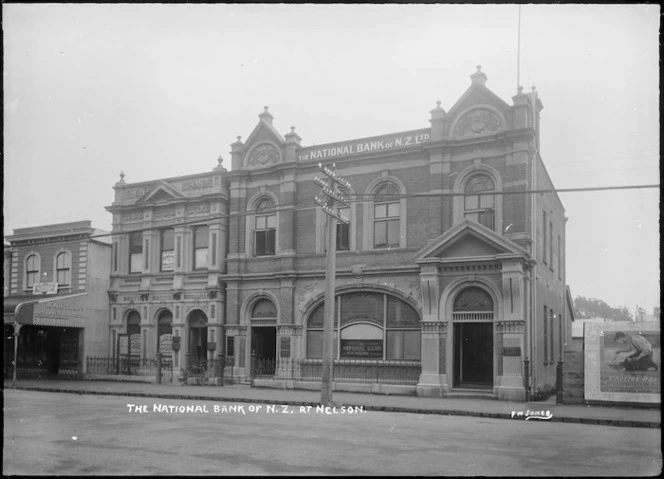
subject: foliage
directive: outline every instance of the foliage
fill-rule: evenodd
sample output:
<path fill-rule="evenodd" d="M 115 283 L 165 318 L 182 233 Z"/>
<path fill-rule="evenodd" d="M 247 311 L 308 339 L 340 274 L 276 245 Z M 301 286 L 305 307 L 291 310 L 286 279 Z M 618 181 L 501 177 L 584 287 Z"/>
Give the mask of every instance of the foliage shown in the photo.
<path fill-rule="evenodd" d="M 577 296 L 574 300 L 575 316 L 578 318 L 601 318 L 606 320 L 619 321 L 633 321 L 633 316 L 627 307 L 621 306 L 614 308 L 610 306 L 605 302 L 599 299 L 591 298 L 586 298 L 582 296 Z"/>

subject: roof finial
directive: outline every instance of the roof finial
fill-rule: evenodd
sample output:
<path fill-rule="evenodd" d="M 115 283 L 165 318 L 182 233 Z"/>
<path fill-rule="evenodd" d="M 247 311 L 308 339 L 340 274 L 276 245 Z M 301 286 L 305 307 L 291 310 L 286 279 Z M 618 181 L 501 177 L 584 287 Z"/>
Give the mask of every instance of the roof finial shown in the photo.
<path fill-rule="evenodd" d="M 120 180 L 123 181 L 124 181 L 124 179 L 125 175 L 123 171 L 121 171 L 120 176 Z"/>

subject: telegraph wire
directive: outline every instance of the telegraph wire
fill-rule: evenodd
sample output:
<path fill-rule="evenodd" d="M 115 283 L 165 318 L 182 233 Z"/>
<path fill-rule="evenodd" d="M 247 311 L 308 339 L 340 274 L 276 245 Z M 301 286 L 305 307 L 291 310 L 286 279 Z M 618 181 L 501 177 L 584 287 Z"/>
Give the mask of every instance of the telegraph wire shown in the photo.
<path fill-rule="evenodd" d="M 568 188 L 503 191 L 484 191 L 468 193 L 462 192 L 445 192 L 382 195 L 378 198 L 382 201 L 390 201 L 413 198 L 452 197 L 479 196 L 498 196 L 527 194 L 569 193 L 645 189 L 651 189 L 660 188 L 660 184 L 652 184 L 648 185 L 638 185 Z M 118 232 L 94 234 L 85 238 L 92 239 L 116 236 L 180 226 L 200 225 L 211 220 L 208 217 L 175 224 L 170 224 L 156 227 L 140 228 Z M 261 210 L 260 214 L 269 214 L 294 208 L 296 212 L 319 207 L 314 202 L 315 194 L 308 195 L 293 203 L 284 203 L 268 209 Z M 258 210 L 249 210 L 215 215 L 213 219 L 229 219 L 256 215 Z M 378 199 L 375 194 L 350 193 L 348 197 L 349 203 L 358 203 Z M 50 241 L 46 240 L 33 243 L 37 244 L 54 244 L 71 242 L 73 240 L 56 240 Z"/>

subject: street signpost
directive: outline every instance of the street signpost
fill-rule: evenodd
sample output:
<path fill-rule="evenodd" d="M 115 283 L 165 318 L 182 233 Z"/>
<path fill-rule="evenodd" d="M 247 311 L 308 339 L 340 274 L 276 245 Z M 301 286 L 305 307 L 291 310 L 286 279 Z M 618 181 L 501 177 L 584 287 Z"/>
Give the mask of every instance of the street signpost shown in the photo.
<path fill-rule="evenodd" d="M 350 220 L 338 212 L 339 206 L 349 207 L 347 195 L 351 185 L 344 179 L 336 175 L 336 173 L 319 163 L 320 171 L 327 177 L 327 181 L 318 177 L 314 179 L 315 184 L 321 187 L 321 196 L 316 196 L 314 200 L 323 210 L 326 215 L 326 286 L 324 304 L 324 322 L 323 335 L 322 366 L 321 405 L 332 406 L 333 358 L 333 337 L 335 288 L 336 230 L 337 220 L 347 224 Z M 333 163 L 332 168 L 336 168 Z"/>

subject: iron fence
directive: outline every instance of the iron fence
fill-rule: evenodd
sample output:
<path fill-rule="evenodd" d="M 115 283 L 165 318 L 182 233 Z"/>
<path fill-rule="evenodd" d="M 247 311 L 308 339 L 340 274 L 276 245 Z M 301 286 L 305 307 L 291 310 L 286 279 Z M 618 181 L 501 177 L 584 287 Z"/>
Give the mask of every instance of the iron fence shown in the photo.
<path fill-rule="evenodd" d="M 344 359 L 334 361 L 333 372 L 333 381 L 341 383 L 375 383 L 399 385 L 417 385 L 421 371 L 421 363 L 417 361 L 393 360 L 359 360 Z M 298 359 L 252 358 L 251 374 L 253 379 L 270 378 L 317 382 L 322 380 L 322 360 Z"/>
<path fill-rule="evenodd" d="M 180 380 L 186 380 L 186 378 L 199 375 L 203 370 L 207 381 L 206 382 L 211 384 L 223 386 L 225 384 L 233 384 L 233 363 L 232 358 L 228 361 L 223 357 L 212 359 L 193 357 L 186 355 L 184 367 L 180 371 Z"/>
<path fill-rule="evenodd" d="M 88 356 L 86 359 L 86 369 L 88 374 L 99 375 L 152 375 L 157 373 L 159 362 L 159 358 L 146 358 L 122 356 Z"/>

